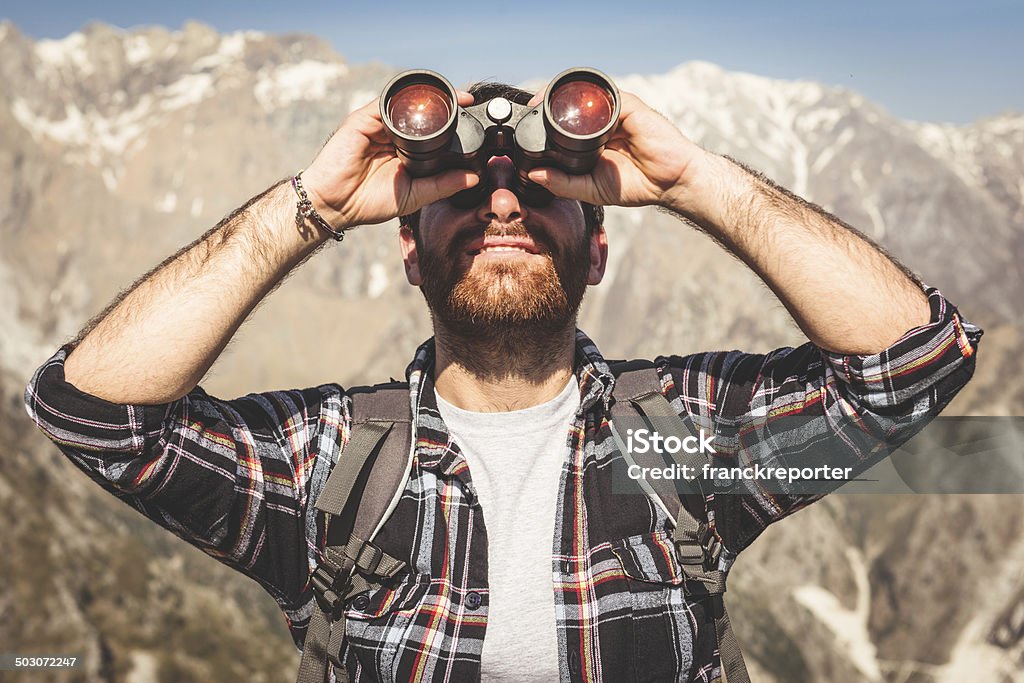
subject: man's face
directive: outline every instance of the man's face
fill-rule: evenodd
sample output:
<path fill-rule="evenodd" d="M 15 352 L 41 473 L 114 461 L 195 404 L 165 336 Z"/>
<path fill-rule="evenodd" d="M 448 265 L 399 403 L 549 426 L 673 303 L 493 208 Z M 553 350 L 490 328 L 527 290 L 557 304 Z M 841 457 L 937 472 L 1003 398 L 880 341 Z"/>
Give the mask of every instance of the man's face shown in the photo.
<path fill-rule="evenodd" d="M 480 182 L 487 182 L 493 191 L 476 208 L 462 209 L 445 200 L 423 207 L 420 215 L 418 242 L 405 227 L 400 235 L 409 283 L 420 286 L 434 316 L 448 328 L 470 334 L 477 332 L 523 331 L 533 326 L 560 330 L 574 320 L 587 284 L 597 284 L 603 276 L 608 251 L 603 229 L 588 237 L 581 207 L 577 201 L 557 198 L 544 207 L 527 206 L 513 191 L 516 169 L 508 157 L 492 157 Z"/>

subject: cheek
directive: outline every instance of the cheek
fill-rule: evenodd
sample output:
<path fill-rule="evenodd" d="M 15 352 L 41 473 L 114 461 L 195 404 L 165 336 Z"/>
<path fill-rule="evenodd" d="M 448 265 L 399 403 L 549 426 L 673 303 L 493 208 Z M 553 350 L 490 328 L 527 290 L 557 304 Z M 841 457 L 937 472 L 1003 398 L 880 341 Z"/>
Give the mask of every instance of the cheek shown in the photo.
<path fill-rule="evenodd" d="M 549 223 L 553 227 L 550 231 L 559 245 L 562 252 L 575 252 L 588 242 L 586 235 L 586 231 L 581 212 L 577 210 L 566 210 L 556 217 Z"/>
<path fill-rule="evenodd" d="M 583 239 L 586 231 L 586 226 L 584 216 L 581 205 L 574 201 L 562 200 L 566 202 L 558 206 L 558 213 L 553 218 L 552 224 L 557 226 L 561 236 L 564 236 L 567 240 L 576 241 Z"/>
<path fill-rule="evenodd" d="M 458 225 L 459 216 L 450 208 L 435 204 L 426 207 L 422 210 L 418 233 L 421 247 L 425 247 L 434 254 L 448 253 L 452 240 L 456 232 L 452 227 Z"/>

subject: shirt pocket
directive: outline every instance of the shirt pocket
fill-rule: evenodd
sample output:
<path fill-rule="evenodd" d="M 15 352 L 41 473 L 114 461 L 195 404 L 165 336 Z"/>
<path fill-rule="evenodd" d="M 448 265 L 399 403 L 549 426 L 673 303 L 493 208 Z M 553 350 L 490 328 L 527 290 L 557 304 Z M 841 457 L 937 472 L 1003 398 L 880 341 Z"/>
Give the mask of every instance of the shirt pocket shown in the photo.
<path fill-rule="evenodd" d="M 427 594 L 431 579 L 425 575 L 409 575 L 395 582 L 357 595 L 351 599 L 345 612 L 346 622 L 345 640 L 348 652 L 344 660 L 351 671 L 356 661 L 362 670 L 363 680 L 386 682 L 398 680 L 397 671 L 400 664 L 398 656 L 406 647 L 415 618 Z"/>
<path fill-rule="evenodd" d="M 684 585 L 685 579 L 674 553 L 671 536 L 664 531 L 628 537 L 612 544 L 612 551 L 619 563 L 626 579 L 631 610 L 632 646 L 631 658 L 634 681 L 688 681 L 694 660 L 693 653 L 694 635 L 697 619 L 692 605 L 688 602 Z"/>

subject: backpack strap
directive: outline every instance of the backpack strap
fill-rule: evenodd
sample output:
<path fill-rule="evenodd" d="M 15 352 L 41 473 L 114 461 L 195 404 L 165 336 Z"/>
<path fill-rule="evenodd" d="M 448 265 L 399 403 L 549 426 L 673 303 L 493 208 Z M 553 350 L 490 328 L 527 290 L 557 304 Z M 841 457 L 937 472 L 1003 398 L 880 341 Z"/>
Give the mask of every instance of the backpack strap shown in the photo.
<path fill-rule="evenodd" d="M 307 631 L 296 683 L 323 683 L 328 680 L 328 664 L 335 666 L 335 677 L 340 683 L 349 680 L 341 656 L 345 627 L 344 609 L 350 598 L 393 577 L 405 567 L 405 563 L 385 553 L 372 542 L 380 528 L 397 504 L 409 475 L 411 463 L 411 414 L 408 385 L 402 382 L 349 390 L 353 410 L 350 436 L 314 506 L 327 514 L 327 541 L 323 558 L 310 579 L 315 598 L 314 609 Z"/>
<path fill-rule="evenodd" d="M 703 593 L 711 597 L 722 668 L 728 683 L 750 683 L 750 678 L 724 603 L 725 574 L 717 568 L 722 546 L 706 522 L 704 487 L 700 478 L 696 478 L 691 493 L 699 497 L 699 515 L 686 505 L 673 480 L 657 479 L 647 482 L 674 523 L 673 541 L 680 566 L 687 579 L 703 586 Z M 609 364 L 617 379 L 613 390 L 612 421 L 621 451 L 642 467 L 664 467 L 666 463 L 662 456 L 650 449 L 645 453 L 627 453 L 614 426 L 614 420 L 642 418 L 664 437 L 675 436 L 681 440 L 690 434 L 686 424 L 664 396 L 660 379 L 654 364 L 648 361 L 630 361 Z M 693 467 L 693 472 L 701 472 L 709 457 L 703 453 L 688 453 L 684 451 L 674 456 L 675 464 Z"/>

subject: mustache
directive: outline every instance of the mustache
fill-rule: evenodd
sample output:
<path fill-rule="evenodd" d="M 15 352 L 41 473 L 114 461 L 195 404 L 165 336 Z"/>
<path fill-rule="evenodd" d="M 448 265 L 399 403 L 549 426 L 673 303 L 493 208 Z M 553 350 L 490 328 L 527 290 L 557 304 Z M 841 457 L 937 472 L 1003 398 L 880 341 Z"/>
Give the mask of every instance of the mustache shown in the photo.
<path fill-rule="evenodd" d="M 463 252 L 471 242 L 482 237 L 491 237 L 495 238 L 506 237 L 514 237 L 529 238 L 536 244 L 545 248 L 549 253 L 554 251 L 553 244 L 545 230 L 535 227 L 527 228 L 522 221 L 505 222 L 493 221 L 486 225 L 474 227 L 463 230 L 452 239 L 449 250 L 452 255 Z"/>

